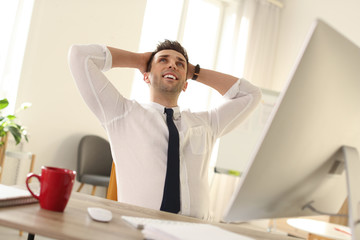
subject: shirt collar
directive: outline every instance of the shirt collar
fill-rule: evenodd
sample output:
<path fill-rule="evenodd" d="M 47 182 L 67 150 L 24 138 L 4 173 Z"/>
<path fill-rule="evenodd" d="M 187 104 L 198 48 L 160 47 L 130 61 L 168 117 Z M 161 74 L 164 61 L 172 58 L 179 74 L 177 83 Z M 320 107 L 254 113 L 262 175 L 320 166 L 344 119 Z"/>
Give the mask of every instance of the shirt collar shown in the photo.
<path fill-rule="evenodd" d="M 148 102 L 149 106 L 155 109 L 161 113 L 161 114 L 165 114 L 164 111 L 165 106 L 162 105 L 154 102 Z M 174 118 L 175 120 L 179 118 L 181 116 L 180 111 L 180 107 L 178 106 L 174 107 L 172 107 L 172 108 L 174 112 Z"/>

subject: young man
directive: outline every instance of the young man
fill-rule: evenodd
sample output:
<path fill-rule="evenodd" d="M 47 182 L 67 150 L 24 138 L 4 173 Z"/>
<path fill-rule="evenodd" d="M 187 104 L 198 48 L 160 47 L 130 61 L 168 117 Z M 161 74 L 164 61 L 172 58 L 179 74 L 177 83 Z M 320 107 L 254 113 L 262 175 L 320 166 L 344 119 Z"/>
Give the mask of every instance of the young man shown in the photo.
<path fill-rule="evenodd" d="M 71 71 L 81 94 L 89 107 L 98 118 L 107 132 L 109 139 L 116 168 L 118 201 L 150 208 L 172 212 L 205 219 L 209 219 L 209 200 L 208 169 L 211 151 L 216 139 L 234 128 L 247 117 L 260 101 L 261 93 L 259 89 L 245 80 L 207 69 L 200 69 L 199 65 L 195 66 L 189 62 L 186 52 L 179 43 L 167 40 L 158 45 L 157 49 L 152 53 L 136 53 L 114 48 L 97 45 L 73 45 L 69 54 L 69 60 Z M 133 100 L 125 99 L 101 72 L 118 67 L 136 68 L 143 73 L 144 81 L 149 86 L 150 94 L 150 102 L 146 104 L 140 104 Z M 177 103 L 181 91 L 185 91 L 187 87 L 187 79 L 193 79 L 215 89 L 227 99 L 224 104 L 212 110 L 201 112 L 181 111 Z M 168 153 L 172 152 L 169 142 L 173 138 L 167 125 L 167 118 L 168 112 L 165 108 L 171 108 L 173 113 L 172 119 L 176 126 L 178 144 L 175 148 L 178 156 L 177 164 L 178 172 L 166 172 L 173 167 L 168 166 Z M 175 201 L 178 206 L 173 210 L 168 210 L 163 206 L 166 199 L 166 187 L 172 191 L 177 188 L 179 193 L 178 200 L 167 200 L 170 204 Z M 168 177 L 174 177 L 178 180 L 177 187 L 168 186 Z"/>

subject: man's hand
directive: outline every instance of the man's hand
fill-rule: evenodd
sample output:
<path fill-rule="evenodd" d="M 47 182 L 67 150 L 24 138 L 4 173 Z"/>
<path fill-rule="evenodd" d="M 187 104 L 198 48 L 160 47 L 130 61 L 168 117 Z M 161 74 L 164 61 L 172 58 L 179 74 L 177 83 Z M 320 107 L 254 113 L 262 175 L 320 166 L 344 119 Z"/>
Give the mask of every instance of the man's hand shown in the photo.
<path fill-rule="evenodd" d="M 187 77 L 188 81 L 190 78 L 191 80 L 193 76 L 195 71 L 195 66 L 190 63 L 188 63 Z"/>
<path fill-rule="evenodd" d="M 144 74 L 147 70 L 147 68 L 148 62 L 151 56 L 152 52 L 147 52 L 143 53 L 139 53 L 139 59 L 140 59 L 138 68 L 141 73 Z"/>

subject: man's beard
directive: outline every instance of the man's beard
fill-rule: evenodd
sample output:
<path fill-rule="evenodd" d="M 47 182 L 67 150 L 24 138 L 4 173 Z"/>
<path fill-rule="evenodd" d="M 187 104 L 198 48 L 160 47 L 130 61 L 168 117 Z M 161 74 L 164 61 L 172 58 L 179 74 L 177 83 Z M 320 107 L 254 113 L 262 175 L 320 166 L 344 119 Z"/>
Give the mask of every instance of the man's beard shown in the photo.
<path fill-rule="evenodd" d="M 153 87 L 154 87 L 160 91 L 165 93 L 169 93 L 178 94 L 182 91 L 183 87 L 184 84 L 181 84 L 180 81 L 176 83 L 177 84 L 166 84 L 162 78 L 160 81 L 153 81 Z"/>

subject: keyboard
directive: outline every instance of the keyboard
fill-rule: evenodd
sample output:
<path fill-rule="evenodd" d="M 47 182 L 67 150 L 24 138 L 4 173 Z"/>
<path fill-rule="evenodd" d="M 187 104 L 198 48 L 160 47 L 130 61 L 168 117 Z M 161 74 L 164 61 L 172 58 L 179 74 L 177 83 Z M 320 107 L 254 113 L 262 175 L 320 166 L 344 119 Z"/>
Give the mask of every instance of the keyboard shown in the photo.
<path fill-rule="evenodd" d="M 124 220 L 136 228 L 140 230 L 144 229 L 144 226 L 147 225 L 179 225 L 184 226 L 193 225 L 197 225 L 201 223 L 193 223 L 178 221 L 167 220 L 148 218 L 140 217 L 126 216 L 122 216 L 123 221 Z"/>
<path fill-rule="evenodd" d="M 169 240 L 196 240 L 200 239 L 215 240 L 223 239 L 230 240 L 255 240 L 249 237 L 234 233 L 209 224 L 197 223 L 193 223 L 178 221 L 167 220 L 148 218 L 128 216 L 122 216 L 122 219 L 133 226 L 141 231 L 146 239 Z"/>

